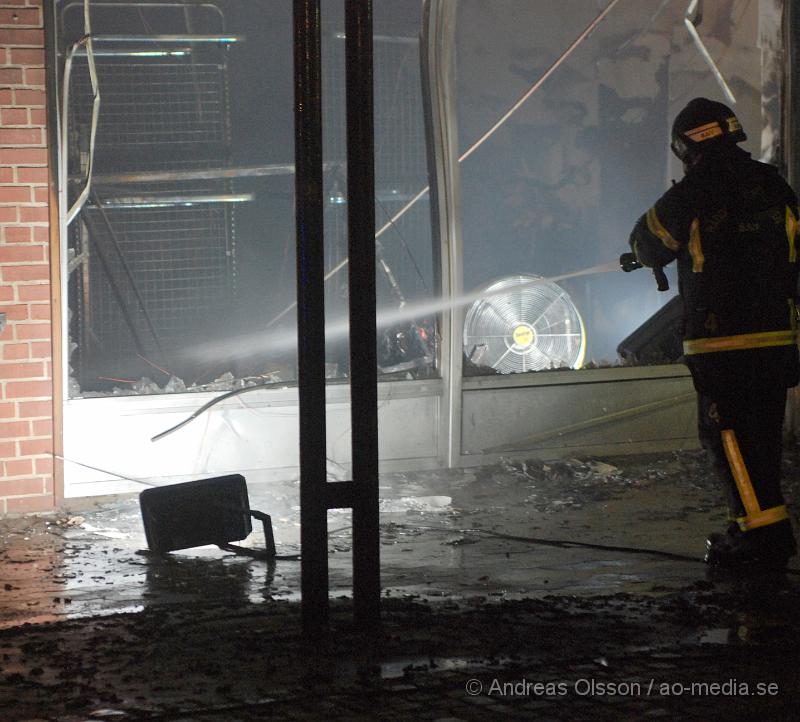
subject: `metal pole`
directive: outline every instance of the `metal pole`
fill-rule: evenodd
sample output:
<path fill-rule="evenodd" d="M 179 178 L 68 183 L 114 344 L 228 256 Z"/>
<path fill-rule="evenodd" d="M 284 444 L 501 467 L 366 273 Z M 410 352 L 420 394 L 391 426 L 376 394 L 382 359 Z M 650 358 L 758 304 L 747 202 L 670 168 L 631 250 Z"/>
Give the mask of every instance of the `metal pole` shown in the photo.
<path fill-rule="evenodd" d="M 372 0 L 345 0 L 348 229 L 351 395 L 352 469 L 355 493 L 353 501 L 353 587 L 355 622 L 361 628 L 374 629 L 380 624 L 380 559 L 379 534 L 376 315 L 376 255 L 375 230 Z"/>
<path fill-rule="evenodd" d="M 326 464 L 325 351 L 322 162 L 320 0 L 293 0 L 295 104 L 295 186 L 296 200 L 298 375 L 299 399 L 299 451 L 300 465 L 302 625 L 305 635 L 312 636 L 328 627 L 328 599 Z"/>
<path fill-rule="evenodd" d="M 433 182 L 431 212 L 436 211 L 438 228 L 437 249 L 440 289 L 436 297 L 457 298 L 463 294 L 463 248 L 459 207 L 460 203 L 455 68 L 455 30 L 458 8 L 457 0 L 426 0 L 423 5 L 422 66 L 423 77 L 426 81 L 427 96 L 424 100 L 429 131 L 428 137 L 431 156 L 429 176 Z M 462 367 L 464 310 L 459 305 L 441 311 L 441 350 L 439 366 L 443 381 L 442 412 L 439 418 L 439 437 L 442 441 L 441 457 L 448 468 L 457 466 L 461 457 Z"/>

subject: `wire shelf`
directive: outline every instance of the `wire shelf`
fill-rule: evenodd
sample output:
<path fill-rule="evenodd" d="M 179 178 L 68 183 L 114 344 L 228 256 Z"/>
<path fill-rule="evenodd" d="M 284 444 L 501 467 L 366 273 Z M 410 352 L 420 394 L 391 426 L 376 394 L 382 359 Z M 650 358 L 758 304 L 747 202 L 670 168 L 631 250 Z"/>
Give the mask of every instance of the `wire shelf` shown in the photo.
<path fill-rule="evenodd" d="M 196 331 L 190 323 L 213 309 L 218 310 L 232 302 L 232 258 L 228 252 L 226 234 L 228 221 L 225 209 L 217 206 L 187 208 L 106 210 L 107 215 L 136 284 L 159 337 L 172 347 L 186 340 Z M 98 259 L 93 255 L 90 271 L 93 282 L 91 287 L 92 329 L 95 334 L 120 352 L 133 349 L 124 330 L 124 319 Z"/>
<path fill-rule="evenodd" d="M 132 281 L 163 349 L 177 349 L 197 336 L 198 331 L 211 317 L 222 318 L 235 300 L 236 276 L 233 210 L 229 204 L 212 203 L 187 207 L 105 209 L 102 221 L 99 210 L 87 208 L 83 212 L 94 214 L 95 241 L 111 248 L 112 241 L 122 254 L 105 252 L 105 267 L 97 253 L 90 253 L 87 290 L 84 296 L 89 312 L 78 314 L 79 323 L 89 325 L 77 334 L 98 344 L 98 357 L 125 367 L 138 350 L 120 303 L 119 287 Z M 102 101 L 95 148 L 95 173 L 105 173 L 162 170 L 198 170 L 229 166 L 230 138 L 226 65 L 220 62 L 201 62 L 185 56 L 166 59 L 102 57 L 96 59 Z M 222 197 L 232 193 L 232 181 L 223 179 L 119 184 L 96 189 L 100 202 L 113 202 L 114 198 L 207 195 Z M 71 108 L 72 165 L 75 170 L 87 145 L 87 131 L 91 118 L 91 90 L 86 59 L 76 61 Z M 140 307 L 129 308 L 136 295 L 124 295 L 128 316 L 143 313 Z"/>
<path fill-rule="evenodd" d="M 202 64 L 179 58 L 166 62 L 130 58 L 109 60 L 100 58 L 96 62 L 102 102 L 97 137 L 97 150 L 101 155 L 105 149 L 143 149 L 147 152 L 157 146 L 178 146 L 227 142 L 228 136 L 224 67 L 217 64 Z M 91 110 L 91 90 L 87 73 L 75 63 L 75 121 L 78 128 L 88 124 Z"/>

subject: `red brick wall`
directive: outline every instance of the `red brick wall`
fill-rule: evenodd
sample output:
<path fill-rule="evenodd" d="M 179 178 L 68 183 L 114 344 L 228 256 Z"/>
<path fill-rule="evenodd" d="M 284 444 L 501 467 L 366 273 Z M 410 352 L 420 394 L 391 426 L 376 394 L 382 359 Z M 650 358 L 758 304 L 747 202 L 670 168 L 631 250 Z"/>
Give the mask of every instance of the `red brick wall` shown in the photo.
<path fill-rule="evenodd" d="M 51 330 L 51 278 L 49 232 L 49 199 L 42 0 L 0 0 L 0 311 L 6 314 L 7 326 L 0 336 L 0 514 L 52 509 L 56 501 L 53 474 L 53 356 Z"/>

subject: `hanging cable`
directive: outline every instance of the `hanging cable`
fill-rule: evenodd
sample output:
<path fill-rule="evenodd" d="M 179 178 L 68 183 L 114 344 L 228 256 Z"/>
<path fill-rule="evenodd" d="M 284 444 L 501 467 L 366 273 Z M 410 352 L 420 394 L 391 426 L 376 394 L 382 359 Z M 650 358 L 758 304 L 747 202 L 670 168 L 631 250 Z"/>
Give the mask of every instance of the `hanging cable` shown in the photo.
<path fill-rule="evenodd" d="M 68 140 L 69 87 L 71 76 L 72 63 L 75 55 L 81 47 L 85 47 L 93 97 L 86 171 L 84 186 L 75 201 L 66 212 L 64 222 L 67 227 L 74 219 L 80 211 L 88 198 L 91 187 L 97 127 L 98 125 L 101 99 L 97 71 L 95 63 L 90 14 L 90 0 L 84 0 L 84 36 L 71 46 L 66 56 L 63 83 L 62 95 L 63 99 L 61 128 L 62 132 L 63 172 L 62 182 L 67 183 L 66 160 Z"/>
<path fill-rule="evenodd" d="M 150 487 L 155 487 L 159 486 L 158 484 L 105 469 L 72 459 L 56 454 L 52 455 L 57 459 L 88 469 L 112 476 L 128 481 Z"/>
<path fill-rule="evenodd" d="M 699 0 L 690 0 L 684 19 L 684 24 L 699 53 L 708 66 L 726 98 L 732 104 L 736 104 L 736 98 L 725 80 L 722 74 L 702 40 L 697 29 L 702 19 L 702 11 L 699 7 Z"/>
<path fill-rule="evenodd" d="M 152 437 L 150 441 L 155 442 L 185 426 L 211 408 L 216 405 L 228 399 L 241 394 L 260 389 L 281 386 L 286 387 L 288 382 L 282 381 L 275 382 L 265 382 L 237 389 L 224 393 L 208 402 L 199 408 L 188 417 L 172 427 Z"/>
<path fill-rule="evenodd" d="M 410 261 L 421 281 L 426 292 L 430 294 L 430 290 L 422 272 L 408 244 L 398 226 L 393 224 L 395 233 L 396 233 Z M 385 216 L 391 220 L 391 217 L 388 210 L 382 202 L 376 196 L 376 202 Z"/>

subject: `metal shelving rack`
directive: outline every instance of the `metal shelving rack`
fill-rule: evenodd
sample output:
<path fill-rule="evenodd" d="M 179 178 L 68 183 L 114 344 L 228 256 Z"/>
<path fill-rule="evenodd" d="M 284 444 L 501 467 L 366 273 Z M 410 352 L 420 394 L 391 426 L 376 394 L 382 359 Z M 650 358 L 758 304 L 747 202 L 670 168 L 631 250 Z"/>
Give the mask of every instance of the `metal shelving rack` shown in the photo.
<path fill-rule="evenodd" d="M 231 167 L 231 136 L 228 84 L 228 48 L 243 38 L 225 34 L 223 14 L 212 4 L 194 5 L 204 28 L 213 27 L 213 34 L 196 35 L 183 5 L 174 3 L 92 3 L 92 45 L 79 40 L 65 54 L 72 53 L 71 71 L 65 74 L 63 93 L 69 98 L 66 115 L 68 202 L 74 202 L 91 165 L 93 171 L 85 201 L 68 229 L 68 269 L 70 276 L 71 335 L 79 353 L 71 360 L 80 385 L 92 387 L 101 373 L 139 370 L 137 355 L 166 364 L 170 349 L 181 348 L 209 315 L 223 316 L 236 299 L 235 204 L 253 199 L 251 194 L 233 192 L 234 174 L 223 172 Z M 116 34 L 119 10 L 139 13 L 147 34 Z M 95 86 L 99 86 L 102 100 L 97 118 L 93 119 Z M 167 34 L 152 33 L 153 28 L 175 30 L 183 20 L 186 32 Z M 96 84 L 91 81 L 89 53 L 95 66 Z M 63 14 L 75 5 L 64 6 Z"/>

